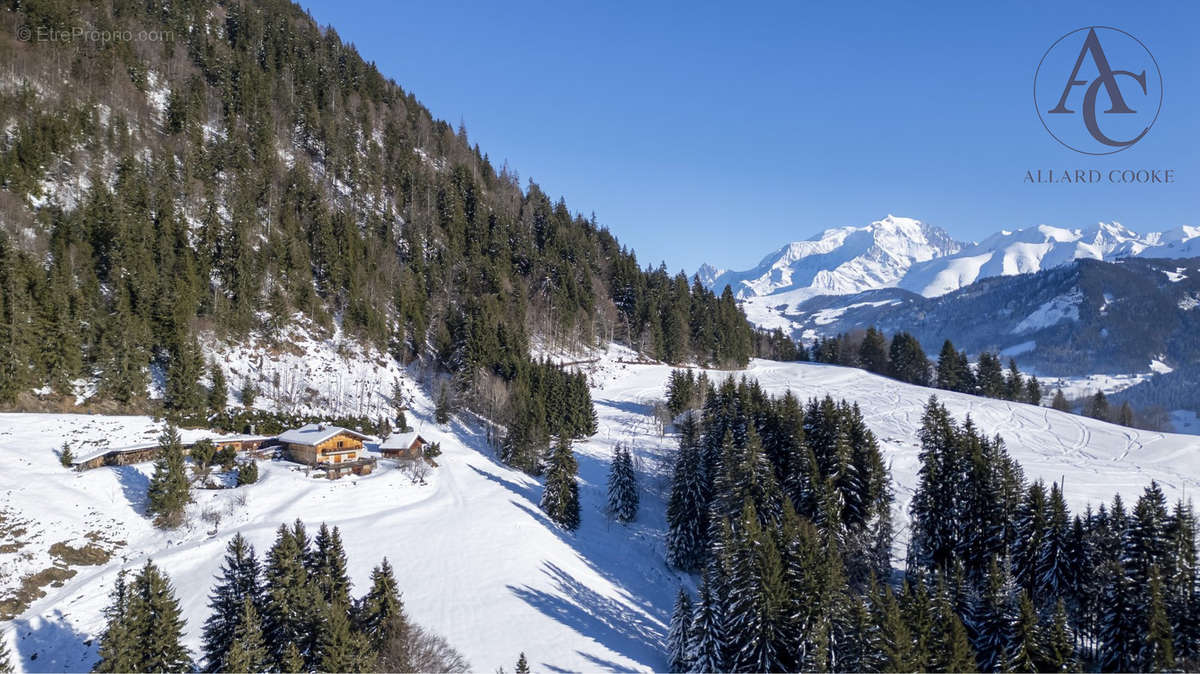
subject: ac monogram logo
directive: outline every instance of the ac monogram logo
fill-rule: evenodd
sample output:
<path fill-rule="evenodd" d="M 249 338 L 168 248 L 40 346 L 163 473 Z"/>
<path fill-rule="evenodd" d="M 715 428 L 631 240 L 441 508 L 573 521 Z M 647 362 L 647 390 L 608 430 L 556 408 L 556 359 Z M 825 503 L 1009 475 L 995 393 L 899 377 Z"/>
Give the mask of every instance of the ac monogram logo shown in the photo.
<path fill-rule="evenodd" d="M 1156 61 L 1142 43 L 1128 33 L 1114 28 L 1092 26 L 1072 31 L 1055 42 L 1044 55 L 1035 75 L 1035 101 L 1039 117 L 1049 133 L 1064 146 L 1082 153 L 1095 155 L 1110 154 L 1126 149 L 1142 139 L 1157 119 L 1162 100 L 1162 80 Z"/>

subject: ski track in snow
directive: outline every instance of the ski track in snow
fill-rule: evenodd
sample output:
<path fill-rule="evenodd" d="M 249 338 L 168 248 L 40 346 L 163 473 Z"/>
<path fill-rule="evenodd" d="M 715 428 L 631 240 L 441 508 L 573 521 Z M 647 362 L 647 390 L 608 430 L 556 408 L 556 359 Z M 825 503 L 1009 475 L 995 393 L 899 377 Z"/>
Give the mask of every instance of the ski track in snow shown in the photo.
<path fill-rule="evenodd" d="M 197 652 L 209 591 L 231 535 L 240 530 L 263 556 L 280 524 L 303 518 L 312 534 L 321 521 L 341 527 L 356 596 L 367 589 L 370 570 L 385 555 L 392 563 L 412 619 L 444 636 L 467 656 L 475 672 L 510 666 L 522 649 L 535 669 L 558 671 L 639 671 L 664 669 L 663 643 L 677 586 L 693 587 L 693 580 L 668 568 L 663 561 L 665 519 L 663 501 L 668 482 L 663 460 L 675 446 L 673 436 L 660 436 L 651 414 L 653 403 L 663 397 L 670 366 L 621 363 L 632 354 L 614 346 L 587 368 L 599 422 L 598 434 L 577 446 L 584 525 L 572 534 L 550 524 L 538 507 L 540 482 L 498 463 L 478 427 L 458 421 L 441 428 L 432 422 L 433 404 L 422 390 L 416 393 L 408 419 L 427 439 L 442 442 L 443 453 L 425 485 L 414 485 L 388 460 L 375 475 L 331 482 L 308 477 L 285 462 L 260 462 L 262 478 L 257 485 L 234 490 L 194 492 L 190 526 L 173 532 L 159 532 L 142 516 L 149 464 L 71 473 L 59 468 L 54 451 L 66 440 L 107 439 L 113 447 L 156 436 L 158 427 L 148 417 L 0 414 L 0 509 L 29 520 L 21 549 L 0 554 L 0 597 L 9 593 L 24 575 L 52 565 L 48 547 L 59 540 L 82 546 L 89 531 L 123 543 L 106 566 L 72 567 L 78 574 L 53 588 L 4 629 L 18 665 L 28 671 L 71 671 L 89 668 L 97 656 L 95 638 L 103 628 L 101 613 L 118 570 L 154 560 L 172 577 L 188 623 L 187 644 Z M 918 427 L 928 397 L 935 393 L 959 422 L 968 415 L 983 432 L 1000 435 L 1030 479 L 1066 480 L 1066 495 L 1073 512 L 1109 500 L 1116 491 L 1132 501 L 1153 478 L 1161 483 L 1169 498 L 1191 494 L 1200 484 L 1200 438 L 1129 429 L 1044 408 L 916 387 L 841 366 L 754 360 L 744 372 L 709 371 L 714 382 L 731 375 L 755 378 L 773 396 L 790 389 L 803 400 L 828 393 L 858 403 L 891 469 L 895 494 L 896 554 L 901 555 L 909 537 L 905 513 L 917 483 Z M 616 525 L 603 515 L 609 457 L 617 442 L 631 444 L 642 490 L 642 509 L 632 526 Z M 198 516 L 207 509 L 225 513 L 215 531 Z"/>

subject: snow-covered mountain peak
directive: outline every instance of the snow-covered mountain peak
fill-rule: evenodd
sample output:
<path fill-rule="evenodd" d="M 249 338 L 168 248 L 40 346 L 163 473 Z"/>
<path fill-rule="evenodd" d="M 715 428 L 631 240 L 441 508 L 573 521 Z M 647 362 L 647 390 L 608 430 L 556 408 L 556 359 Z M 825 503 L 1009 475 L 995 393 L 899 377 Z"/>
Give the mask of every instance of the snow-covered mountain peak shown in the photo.
<path fill-rule="evenodd" d="M 741 272 L 722 270 L 710 265 L 703 265 L 698 273 L 702 282 L 718 291 L 729 284 L 740 299 L 786 292 L 793 295 L 846 294 L 895 284 L 913 264 L 956 252 L 964 246 L 942 230 L 914 219 L 890 215 L 864 226 L 843 226 L 825 230 L 805 240 L 788 243 L 764 257 L 755 268 Z"/>

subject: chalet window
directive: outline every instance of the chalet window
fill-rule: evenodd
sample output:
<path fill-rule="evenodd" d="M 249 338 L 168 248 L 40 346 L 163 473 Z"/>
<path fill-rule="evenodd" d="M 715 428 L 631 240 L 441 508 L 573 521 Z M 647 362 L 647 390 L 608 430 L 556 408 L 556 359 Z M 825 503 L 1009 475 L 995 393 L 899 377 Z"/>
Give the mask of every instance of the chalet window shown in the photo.
<path fill-rule="evenodd" d="M 341 449 L 344 445 L 344 441 L 339 440 L 337 443 L 337 447 Z"/>

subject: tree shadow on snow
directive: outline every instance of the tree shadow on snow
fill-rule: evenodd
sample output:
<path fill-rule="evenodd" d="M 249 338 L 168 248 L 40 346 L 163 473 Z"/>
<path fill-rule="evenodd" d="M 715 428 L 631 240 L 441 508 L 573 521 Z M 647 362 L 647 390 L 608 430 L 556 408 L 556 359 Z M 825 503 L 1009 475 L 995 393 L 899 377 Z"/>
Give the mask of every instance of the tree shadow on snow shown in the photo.
<path fill-rule="evenodd" d="M 150 478 L 136 466 L 128 465 L 112 467 L 116 472 L 124 496 L 134 511 L 142 516 L 146 514 L 148 503 L 148 493 Z"/>
<path fill-rule="evenodd" d="M 501 486 L 530 503 L 535 504 L 540 501 L 540 489 L 538 484 L 524 485 L 514 481 L 505 478 L 497 474 L 489 472 L 473 465 L 468 465 L 469 468 L 484 478 Z"/>
<path fill-rule="evenodd" d="M 659 627 L 648 621 L 645 615 L 610 597 L 604 596 L 581 583 L 555 564 L 544 561 L 542 570 L 552 581 L 557 593 L 549 592 L 526 585 L 519 587 L 507 586 L 513 594 L 549 617 L 583 634 L 593 638 L 614 652 L 628 654 L 635 658 L 650 653 L 664 652 L 664 636 Z M 593 656 L 584 656 L 598 665 L 618 671 L 630 671 L 625 668 Z"/>
<path fill-rule="evenodd" d="M 77 631 L 65 618 L 61 611 L 55 610 L 47 615 L 13 621 L 14 630 L 13 643 L 26 671 L 65 671 L 69 672 L 90 671 L 97 658 L 95 644 L 85 635 Z"/>
<path fill-rule="evenodd" d="M 653 407 L 649 404 L 625 400 L 603 399 L 594 400 L 595 404 L 600 405 L 621 411 L 630 414 L 641 416 L 650 417 L 653 413 Z"/>

